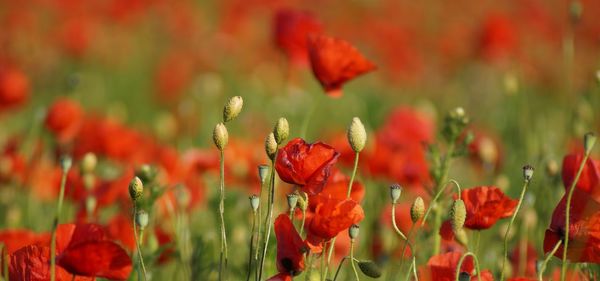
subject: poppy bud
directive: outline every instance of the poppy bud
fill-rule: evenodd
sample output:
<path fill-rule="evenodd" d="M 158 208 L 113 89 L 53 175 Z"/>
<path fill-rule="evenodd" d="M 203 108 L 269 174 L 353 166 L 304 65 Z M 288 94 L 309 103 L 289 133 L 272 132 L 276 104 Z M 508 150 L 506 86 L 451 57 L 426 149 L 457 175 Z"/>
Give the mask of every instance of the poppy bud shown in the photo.
<path fill-rule="evenodd" d="M 460 272 L 459 277 L 458 275 L 458 280 L 461 281 L 470 281 L 471 279 L 471 277 L 469 273 L 465 272 Z"/>
<path fill-rule="evenodd" d="M 350 239 L 352 239 L 353 240 L 358 237 L 360 230 L 359 226 L 355 224 L 351 225 L 348 232 Z"/>
<path fill-rule="evenodd" d="M 463 246 L 466 247 L 468 246 L 468 237 L 465 230 L 463 229 L 462 229 L 455 233 L 454 233 L 456 241 Z"/>
<path fill-rule="evenodd" d="M 293 193 L 291 193 L 287 195 L 287 201 L 290 211 L 293 211 L 296 207 L 298 202 L 298 198 L 297 194 Z"/>
<path fill-rule="evenodd" d="M 253 212 L 256 212 L 258 210 L 260 202 L 260 198 L 256 195 L 255 194 L 249 197 L 250 201 L 251 209 L 252 207 Z"/>
<path fill-rule="evenodd" d="M 273 133 L 269 133 L 265 140 L 265 151 L 270 160 L 275 160 L 276 155 L 278 147 L 278 146 Z"/>
<path fill-rule="evenodd" d="M 365 261 L 360 261 L 359 260 L 358 265 L 361 271 L 367 276 L 373 278 L 377 278 L 381 277 L 382 273 L 380 267 L 374 262 L 370 260 L 363 260 Z"/>
<path fill-rule="evenodd" d="M 420 196 L 416 198 L 411 207 L 410 212 L 412 222 L 415 223 L 422 218 L 425 212 L 425 208 L 423 199 Z"/>
<path fill-rule="evenodd" d="M 583 11 L 583 7 L 581 3 L 582 2 L 576 1 L 571 2 L 569 9 L 570 15 L 570 16 L 572 23 L 575 24 L 579 22 L 581 18 Z"/>
<path fill-rule="evenodd" d="M 289 137 L 289 124 L 287 120 L 288 119 L 281 117 L 277 122 L 273 131 L 275 140 L 277 144 L 280 144 L 284 141 Z"/>
<path fill-rule="evenodd" d="M 143 210 L 138 210 L 135 215 L 135 222 L 138 227 L 143 231 L 146 227 L 147 226 L 149 221 L 149 217 L 147 212 Z"/>
<path fill-rule="evenodd" d="M 85 154 L 81 162 L 81 172 L 84 174 L 92 173 L 94 170 L 97 164 L 97 158 L 95 154 L 90 152 Z"/>
<path fill-rule="evenodd" d="M 392 202 L 392 204 L 396 204 L 399 199 L 401 195 L 401 190 L 402 190 L 401 186 L 397 183 L 390 185 L 390 194 Z"/>
<path fill-rule="evenodd" d="M 148 183 L 154 181 L 155 178 L 157 174 L 157 170 L 154 166 L 147 164 L 143 164 L 136 170 L 135 175 L 140 178 L 143 182 Z"/>
<path fill-rule="evenodd" d="M 258 172 L 259 178 L 262 184 L 265 182 L 268 175 L 269 169 L 269 167 L 270 166 L 262 164 L 264 165 L 258 165 Z"/>
<path fill-rule="evenodd" d="M 89 191 L 90 190 L 94 187 L 95 180 L 95 176 L 93 174 L 89 173 L 85 173 L 82 177 L 84 188 Z"/>
<path fill-rule="evenodd" d="M 461 230 L 464 225 L 466 217 L 466 208 L 463 200 L 459 199 L 458 199 L 453 202 L 452 207 L 450 211 L 450 219 L 452 228 L 454 232 L 455 233 L 456 233 L 460 230 Z"/>
<path fill-rule="evenodd" d="M 86 198 L 85 205 L 87 213 L 93 213 L 96 208 L 97 204 L 97 201 L 95 197 L 93 196 L 89 196 Z"/>
<path fill-rule="evenodd" d="M 72 164 L 72 159 L 71 157 L 67 155 L 63 155 L 60 160 L 61 168 L 63 171 L 64 172 L 68 171 L 71 168 Z"/>
<path fill-rule="evenodd" d="M 231 98 L 230 98 L 224 108 L 223 115 L 223 120 L 224 122 L 228 122 L 234 119 L 238 116 L 242 109 L 243 105 L 243 100 L 241 96 L 235 96 Z"/>
<path fill-rule="evenodd" d="M 216 147 L 221 151 L 223 151 L 228 142 L 228 133 L 227 129 L 223 123 L 218 123 L 215 127 L 213 133 L 213 140 Z"/>
<path fill-rule="evenodd" d="M 529 182 L 531 179 L 533 175 L 534 171 L 534 167 L 528 164 L 524 166 L 523 167 L 523 176 L 525 181 Z"/>
<path fill-rule="evenodd" d="M 130 196 L 133 201 L 137 201 L 143 194 L 143 184 L 140 178 L 136 176 L 131 181 L 129 185 L 129 192 Z"/>
<path fill-rule="evenodd" d="M 360 152 L 365 147 L 367 139 L 367 134 L 364 126 L 361 121 L 358 117 L 354 117 L 348 129 L 347 133 L 347 137 L 350 145 L 352 149 L 356 152 Z"/>
<path fill-rule="evenodd" d="M 594 133 L 588 132 L 590 133 L 585 134 L 584 139 L 584 146 L 586 153 L 587 154 L 591 153 L 591 151 L 596 141 L 596 137 Z"/>

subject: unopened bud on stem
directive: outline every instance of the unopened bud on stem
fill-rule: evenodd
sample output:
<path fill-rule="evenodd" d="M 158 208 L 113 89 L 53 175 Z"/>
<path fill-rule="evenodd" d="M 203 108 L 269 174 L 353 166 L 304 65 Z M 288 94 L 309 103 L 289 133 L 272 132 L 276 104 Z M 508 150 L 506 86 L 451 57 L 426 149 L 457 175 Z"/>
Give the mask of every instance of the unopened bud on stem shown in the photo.
<path fill-rule="evenodd" d="M 215 127 L 213 133 L 213 140 L 216 147 L 221 151 L 223 151 L 228 142 L 228 133 L 227 129 L 223 123 L 218 123 Z"/>
<path fill-rule="evenodd" d="M 365 147 L 367 139 L 367 134 L 364 126 L 361 121 L 358 117 L 354 117 L 348 129 L 347 134 L 348 141 L 352 149 L 356 152 L 360 152 Z"/>
<path fill-rule="evenodd" d="M 277 144 L 281 144 L 284 141 L 289 137 L 289 124 L 287 120 L 288 119 L 281 117 L 277 122 L 275 126 L 273 131 L 275 139 Z"/>
<path fill-rule="evenodd" d="M 224 108 L 223 115 L 223 120 L 224 122 L 228 122 L 234 119 L 238 116 L 242 109 L 243 105 L 243 100 L 241 96 L 235 96 L 231 98 L 230 98 Z"/>
<path fill-rule="evenodd" d="M 411 207 L 410 212 L 412 222 L 415 223 L 422 218 L 425 212 L 425 207 L 423 199 L 420 196 L 416 198 Z"/>
<path fill-rule="evenodd" d="M 250 201 L 250 204 L 254 213 L 255 212 L 258 210 L 260 202 L 260 198 L 256 195 L 255 194 L 249 197 Z"/>
<path fill-rule="evenodd" d="M 129 185 L 129 192 L 130 196 L 133 201 L 137 201 L 143 194 L 143 184 L 140 178 L 136 176 L 131 181 Z"/>
<path fill-rule="evenodd" d="M 400 198 L 402 189 L 400 185 L 396 183 L 390 186 L 390 195 L 392 202 L 392 204 L 396 204 L 399 199 Z"/>
<path fill-rule="evenodd" d="M 265 151 L 270 160 L 274 160 L 275 157 L 277 152 L 278 147 L 278 143 L 276 142 L 275 137 L 273 133 L 271 133 L 266 137 L 265 142 Z"/>

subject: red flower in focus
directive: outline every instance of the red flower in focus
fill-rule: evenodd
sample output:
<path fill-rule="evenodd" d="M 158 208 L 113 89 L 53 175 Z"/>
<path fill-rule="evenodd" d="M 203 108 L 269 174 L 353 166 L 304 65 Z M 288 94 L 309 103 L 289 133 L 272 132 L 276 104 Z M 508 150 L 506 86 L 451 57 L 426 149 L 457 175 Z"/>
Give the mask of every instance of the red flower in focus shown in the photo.
<path fill-rule="evenodd" d="M 275 234 L 277 239 L 277 268 L 280 274 L 278 274 L 282 279 L 285 275 L 290 276 L 295 276 L 301 273 L 305 269 L 304 257 L 304 253 L 308 251 L 308 247 L 296 230 L 289 217 L 285 214 L 281 214 L 276 219 L 274 223 Z M 268 279 L 271 280 L 278 280 L 276 279 Z M 276 276 L 272 277 L 273 278 L 278 277 Z"/>
<path fill-rule="evenodd" d="M 321 33 L 323 29 L 321 23 L 315 19 L 313 15 L 307 12 L 288 9 L 282 9 L 277 12 L 274 19 L 274 36 L 276 45 L 283 50 L 290 61 L 292 65 L 306 65 L 308 62 L 308 57 L 307 42 L 309 35 Z"/>
<path fill-rule="evenodd" d="M 350 178 L 336 168 L 332 168 L 331 175 L 327 181 L 325 186 L 321 192 L 308 198 L 309 206 L 308 211 L 312 214 L 320 203 L 329 199 L 343 200 L 347 198 L 347 191 Z M 361 202 L 365 194 L 364 186 L 359 182 L 355 180 L 353 183 L 350 198 L 357 202 Z"/>
<path fill-rule="evenodd" d="M 83 121 L 83 111 L 79 104 L 69 99 L 63 98 L 55 101 L 50 107 L 46 116 L 45 123 L 46 128 L 51 132 L 52 132 L 59 142 L 63 143 L 71 141 L 79 131 Z"/>
<path fill-rule="evenodd" d="M 600 163 L 594 159 L 588 158 L 583 170 L 575 187 L 589 194 L 598 202 L 600 202 Z M 567 193 L 574 180 L 578 170 L 584 157 L 582 154 L 571 154 L 564 157 L 562 167 L 562 179 Z"/>
<path fill-rule="evenodd" d="M 28 98 L 30 90 L 30 83 L 28 78 L 22 71 L 17 68 L 5 65 L 0 65 L 0 109 L 2 110 L 16 107 L 24 103 Z"/>
<path fill-rule="evenodd" d="M 277 156 L 275 168 L 280 178 L 285 182 L 301 186 L 305 192 L 312 195 L 321 192 L 330 174 L 330 169 L 340 155 L 330 146 L 319 142 L 312 144 L 307 144 L 302 138 L 296 138 L 288 143 L 286 146 L 280 149 Z"/>
<path fill-rule="evenodd" d="M 500 219 L 512 216 L 518 202 L 519 201 L 508 198 L 499 188 L 493 187 L 481 186 L 462 191 L 461 197 L 465 204 L 467 212 L 465 227 L 471 229 L 478 230 L 490 228 L 493 225 Z"/>
<path fill-rule="evenodd" d="M 364 212 L 361 206 L 355 201 L 351 199 L 338 200 L 334 199 L 328 199 L 322 201 L 317 207 L 313 216 L 308 223 L 308 232 L 311 237 L 310 241 L 321 242 L 329 240 L 342 231 L 348 229 L 351 225 L 359 223 L 364 217 Z"/>
<path fill-rule="evenodd" d="M 456 274 L 456 270 L 462 254 L 458 252 L 448 252 L 450 253 L 441 254 L 431 257 L 426 266 L 421 267 L 419 271 L 419 280 L 432 281 L 451 281 L 455 280 Z M 473 274 L 475 270 L 474 262 L 472 257 L 468 255 L 463 262 L 461 268 L 461 272 L 468 272 L 471 276 L 471 280 L 477 280 L 477 274 Z M 481 281 L 493 281 L 493 276 L 489 270 L 483 270 L 481 273 Z"/>
<path fill-rule="evenodd" d="M 309 37 L 308 44 L 309 57 L 313 73 L 328 95 L 332 97 L 340 97 L 342 94 L 342 87 L 344 83 L 358 76 L 377 69 L 375 65 L 364 57 L 358 50 L 349 43 L 343 40 L 322 35 L 318 35 Z"/>
<path fill-rule="evenodd" d="M 7 251 L 9 255 L 10 254 L 28 245 L 40 243 L 47 240 L 45 235 L 40 235 L 36 234 L 29 230 L 22 229 L 17 229 L 15 230 L 5 230 L 0 233 L 0 241 L 4 246 L 3 251 Z"/>

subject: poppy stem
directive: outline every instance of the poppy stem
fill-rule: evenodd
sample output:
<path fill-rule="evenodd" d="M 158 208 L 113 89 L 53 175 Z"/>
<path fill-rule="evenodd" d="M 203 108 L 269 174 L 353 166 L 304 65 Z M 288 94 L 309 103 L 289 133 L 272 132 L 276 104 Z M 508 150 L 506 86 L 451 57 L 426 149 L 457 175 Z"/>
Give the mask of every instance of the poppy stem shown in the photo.
<path fill-rule="evenodd" d="M 519 199 L 518 203 L 505 232 L 504 239 L 504 252 L 501 270 L 501 276 L 500 281 L 504 281 L 505 275 L 505 266 L 507 258 L 508 244 L 508 239 L 511 228 L 517 215 L 521 208 L 530 180 L 526 179 L 523 186 Z"/>
<path fill-rule="evenodd" d="M 547 266 L 547 264 L 549 261 L 555 254 L 558 250 L 561 244 L 562 244 L 562 240 L 558 240 L 558 241 L 552 250 L 545 258 L 539 270 L 538 275 L 538 279 L 539 281 L 543 281 L 543 274 Z"/>
<path fill-rule="evenodd" d="M 425 223 L 431 211 L 437 200 L 438 199 L 449 184 L 453 184 L 456 188 L 458 199 L 461 199 L 461 189 L 459 183 L 455 180 L 451 179 L 451 180 L 447 182 L 444 186 L 444 188 L 440 188 L 429 205 L 425 214 L 421 222 L 421 228 Z"/>
<path fill-rule="evenodd" d="M 412 247 L 406 236 L 404 234 L 398 227 L 396 223 L 395 214 L 395 210 L 396 204 L 392 204 L 392 224 L 394 229 L 398 235 L 408 243 L 412 250 Z"/>
<path fill-rule="evenodd" d="M 584 168 L 590 155 L 591 149 L 588 149 L 586 152 L 575 177 L 573 181 L 570 186 L 566 205 L 565 226 L 566 232 L 565 230 L 564 244 L 562 256 L 561 275 L 561 281 L 565 281 L 567 268 L 567 256 L 569 240 L 570 226 L 569 228 L 570 222 L 570 214 L 571 202 L 574 190 Z"/>
<path fill-rule="evenodd" d="M 328 273 L 330 263 L 334 249 L 335 243 L 337 237 L 334 237 L 330 240 L 329 245 L 329 249 L 327 257 L 327 262 L 325 268 L 325 276 L 323 277 L 328 277 L 329 273 L 329 271 Z"/>
<path fill-rule="evenodd" d="M 348 259 L 348 256 L 347 256 L 343 258 L 340 262 L 337 269 L 333 279 L 333 281 L 336 281 L 339 273 L 343 264 L 346 259 Z"/>
<path fill-rule="evenodd" d="M 51 281 L 56 281 L 56 263 L 55 259 L 56 255 L 56 233 L 62 208 L 64 197 L 67 175 L 71 165 L 69 156 L 65 156 L 61 161 L 62 174 L 61 177 L 60 188 L 57 206 L 57 210 L 56 215 L 53 222 L 51 238 L 50 261 L 51 265 L 50 272 L 51 277 Z"/>
<path fill-rule="evenodd" d="M 306 208 L 303 208 L 302 211 L 302 219 L 300 228 L 300 232 L 299 234 L 302 238 L 304 226 L 305 225 L 306 213 Z"/>
<path fill-rule="evenodd" d="M 409 268 L 408 269 L 405 281 L 410 281 L 410 277 L 412 273 L 413 276 L 415 281 L 419 281 L 418 276 L 416 270 L 416 260 L 414 255 L 412 258 L 412 261 Z"/>
<path fill-rule="evenodd" d="M 415 224 L 412 224 L 407 235 L 407 238 L 403 244 L 402 250 L 401 251 L 401 255 L 400 260 L 401 258 L 400 268 L 404 267 L 403 266 L 406 247 L 408 244 L 408 242 L 414 229 Z M 414 249 L 411 248 L 411 255 L 414 254 L 412 253 Z"/>
<path fill-rule="evenodd" d="M 456 271 L 455 281 L 459 281 L 459 277 L 461 272 L 461 268 L 464 261 L 467 256 L 472 256 L 474 261 L 477 274 L 477 280 L 480 281 L 481 281 L 481 273 L 479 263 L 477 256 L 473 253 L 471 252 L 467 252 L 461 257 L 457 266 Z"/>
<path fill-rule="evenodd" d="M 360 281 L 360 279 L 354 263 L 354 243 L 355 243 L 354 239 L 351 239 L 350 257 L 351 258 L 350 262 L 356 279 L 358 281 Z"/>
<path fill-rule="evenodd" d="M 249 253 L 248 268 L 247 281 L 249 281 L 251 276 L 252 270 L 253 251 L 255 246 L 254 243 L 255 237 L 258 235 L 255 235 L 256 225 L 257 216 L 257 212 L 253 211 L 252 223 L 250 245 Z"/>
<path fill-rule="evenodd" d="M 137 232 L 137 226 L 135 218 L 136 217 L 137 209 L 137 203 L 133 202 L 134 207 L 133 218 L 133 225 L 134 237 L 138 254 L 139 264 L 142 270 L 143 280 L 146 281 L 147 279 L 145 266 L 141 249 L 141 246 Z"/>
<path fill-rule="evenodd" d="M 228 279 L 224 275 L 224 273 L 227 269 L 227 262 L 228 258 L 227 254 L 228 250 L 227 243 L 226 232 L 224 218 L 224 201 L 225 197 L 224 168 L 224 150 L 220 149 L 220 192 L 219 213 L 220 219 L 221 241 L 221 249 L 219 269 L 219 280 Z"/>
<path fill-rule="evenodd" d="M 264 268 L 264 264 L 267 253 L 269 238 L 270 238 L 271 228 L 273 213 L 274 200 L 275 180 L 275 170 L 274 172 L 275 161 L 271 160 L 270 174 L 268 188 L 269 192 L 268 201 L 268 208 L 267 215 L 265 219 L 265 226 L 264 226 L 266 233 L 264 238 L 263 249 L 263 253 L 261 257 L 260 267 L 259 272 L 259 276 L 258 280 L 262 280 L 262 275 Z M 277 159 L 277 152 L 273 158 L 273 159 Z"/>

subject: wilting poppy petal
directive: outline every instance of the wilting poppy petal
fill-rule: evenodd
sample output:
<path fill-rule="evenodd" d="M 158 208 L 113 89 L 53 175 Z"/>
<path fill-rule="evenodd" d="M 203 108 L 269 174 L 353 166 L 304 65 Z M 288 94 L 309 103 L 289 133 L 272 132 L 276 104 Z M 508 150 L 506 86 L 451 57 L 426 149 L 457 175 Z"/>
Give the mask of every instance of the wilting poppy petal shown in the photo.
<path fill-rule="evenodd" d="M 308 247 L 304 242 L 294 227 L 289 217 L 285 214 L 281 214 L 276 219 L 274 223 L 274 227 L 277 240 L 277 268 L 279 272 L 294 276 L 297 275 L 303 271 L 305 266 L 304 261 L 304 253 L 308 251 Z"/>
<path fill-rule="evenodd" d="M 128 278 L 132 269 L 132 262 L 125 250 L 115 243 L 110 241 L 88 241 L 79 243 L 66 249 L 61 255 L 57 257 L 57 263 L 68 271 L 77 275 L 101 277 L 111 279 L 120 280 L 124 280 Z"/>
<path fill-rule="evenodd" d="M 342 87 L 344 83 L 360 75 L 376 69 L 375 65 L 364 57 L 358 50 L 349 43 L 343 40 L 322 35 L 309 36 L 308 44 L 309 56 L 313 73 L 323 87 L 327 94 L 333 97 L 338 97 L 342 95 Z"/>

